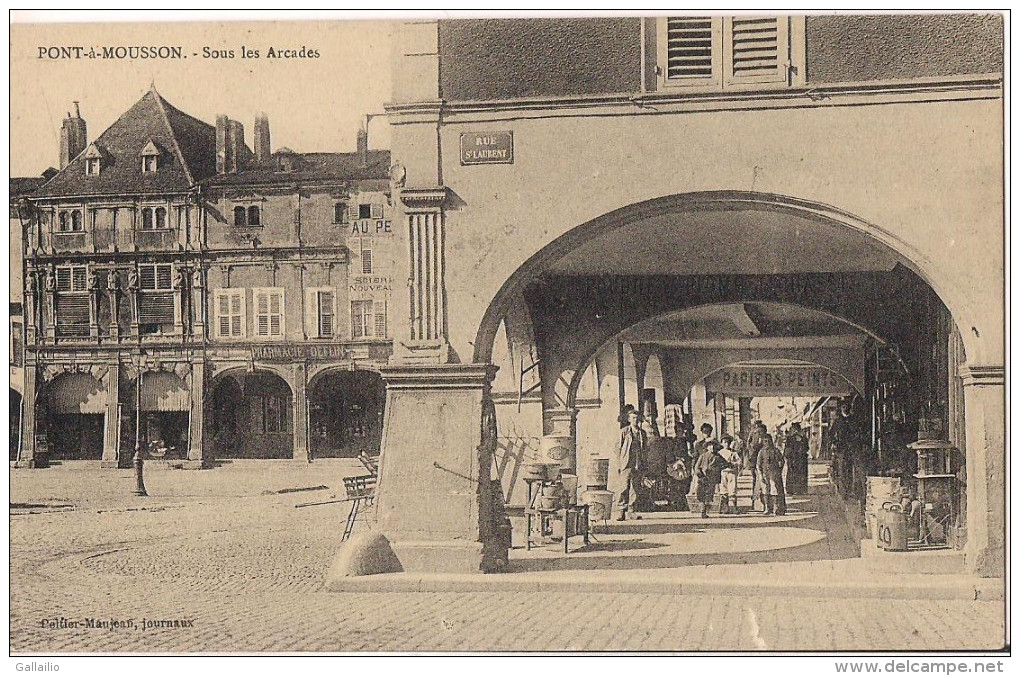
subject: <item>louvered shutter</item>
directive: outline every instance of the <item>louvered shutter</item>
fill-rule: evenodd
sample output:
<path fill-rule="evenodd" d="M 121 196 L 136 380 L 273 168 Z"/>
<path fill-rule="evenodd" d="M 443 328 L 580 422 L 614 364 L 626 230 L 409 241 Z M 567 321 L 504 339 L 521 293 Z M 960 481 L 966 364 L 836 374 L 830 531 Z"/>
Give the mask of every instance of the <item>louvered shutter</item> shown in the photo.
<path fill-rule="evenodd" d="M 787 70 L 789 55 L 789 23 L 787 18 L 765 17 L 737 17 L 727 20 L 728 49 L 725 81 L 731 84 L 777 82 L 786 82 L 788 77 Z"/>
<path fill-rule="evenodd" d="M 388 322 L 387 309 L 388 303 L 385 301 L 377 301 L 374 305 L 375 314 L 374 317 L 375 328 L 374 335 L 378 338 L 384 338 L 387 336 Z"/>
<path fill-rule="evenodd" d="M 362 269 L 362 274 L 372 274 L 373 270 L 373 266 L 372 249 L 364 249 L 361 251 Z"/>
<path fill-rule="evenodd" d="M 231 337 L 242 337 L 244 334 L 244 292 L 242 291 L 230 295 L 230 333 Z"/>
<path fill-rule="evenodd" d="M 62 268 L 57 268 L 56 273 L 56 287 L 57 291 L 67 292 L 71 291 L 71 269 L 66 267 Z"/>
<path fill-rule="evenodd" d="M 282 335 L 282 294 L 279 292 L 272 292 L 268 294 L 269 296 L 269 302 L 270 336 L 278 336 Z"/>
<path fill-rule="evenodd" d="M 360 212 L 358 203 L 352 202 L 348 204 L 348 221 L 355 221 L 359 219 Z"/>
<path fill-rule="evenodd" d="M 372 203 L 370 210 L 370 216 L 374 219 L 378 219 L 383 217 L 383 205 L 378 203 Z"/>
<path fill-rule="evenodd" d="M 334 294 L 330 291 L 317 291 L 318 335 L 321 337 L 330 337 L 334 335 Z"/>
<path fill-rule="evenodd" d="M 156 265 L 156 288 L 163 290 L 172 289 L 172 265 Z"/>
<path fill-rule="evenodd" d="M 231 304 L 232 296 L 221 292 L 217 299 L 217 337 L 231 337 Z"/>
<path fill-rule="evenodd" d="M 666 20 L 663 48 L 660 52 L 660 62 L 665 64 L 664 75 L 667 84 L 678 85 L 706 85 L 719 83 L 721 69 L 720 20 L 709 17 L 671 17 Z"/>
<path fill-rule="evenodd" d="M 259 336 L 269 336 L 269 296 L 268 292 L 257 292 L 256 297 L 257 327 L 256 332 Z"/>
<path fill-rule="evenodd" d="M 87 284 L 86 282 L 87 278 L 86 267 L 82 266 L 74 266 L 72 269 L 72 289 L 75 291 L 87 291 Z"/>
<path fill-rule="evenodd" d="M 156 288 L 156 270 L 154 265 L 142 265 L 139 270 L 140 274 L 140 289 L 153 290 Z"/>

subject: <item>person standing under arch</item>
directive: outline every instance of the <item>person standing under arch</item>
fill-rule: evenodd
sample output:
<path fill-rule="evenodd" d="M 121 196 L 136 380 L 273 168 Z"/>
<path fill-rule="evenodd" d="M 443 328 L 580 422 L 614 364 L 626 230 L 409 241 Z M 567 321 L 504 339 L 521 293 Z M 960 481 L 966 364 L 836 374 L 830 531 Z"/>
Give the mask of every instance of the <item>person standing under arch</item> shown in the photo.
<path fill-rule="evenodd" d="M 785 487 L 783 481 L 784 458 L 781 451 L 776 447 L 772 437 L 766 433 L 763 440 L 763 446 L 757 457 L 757 469 L 765 503 L 764 515 L 771 515 L 782 516 L 786 514 L 786 508 Z"/>
<path fill-rule="evenodd" d="M 616 472 L 612 476 L 612 489 L 614 493 L 614 503 L 617 514 L 616 521 L 626 521 L 628 511 L 634 514 L 634 509 L 637 502 L 640 479 L 641 463 L 647 451 L 648 443 L 647 433 L 639 426 L 640 414 L 635 410 L 629 410 L 628 415 L 628 426 L 621 430 L 620 441 L 618 448 Z M 634 515 L 635 520 L 640 516 Z"/>

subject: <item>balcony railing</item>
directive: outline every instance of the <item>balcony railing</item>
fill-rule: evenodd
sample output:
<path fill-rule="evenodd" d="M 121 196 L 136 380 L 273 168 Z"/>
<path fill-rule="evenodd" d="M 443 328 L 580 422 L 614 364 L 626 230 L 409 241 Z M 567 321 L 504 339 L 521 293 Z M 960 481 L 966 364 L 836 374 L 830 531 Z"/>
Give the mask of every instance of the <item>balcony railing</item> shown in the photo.
<path fill-rule="evenodd" d="M 88 233 L 81 231 L 57 231 L 51 233 L 50 243 L 52 251 L 56 253 L 83 253 L 91 250 Z"/>
<path fill-rule="evenodd" d="M 176 249 L 178 241 L 177 229 L 163 229 L 159 230 L 133 230 L 135 247 L 139 250 L 167 250 Z"/>

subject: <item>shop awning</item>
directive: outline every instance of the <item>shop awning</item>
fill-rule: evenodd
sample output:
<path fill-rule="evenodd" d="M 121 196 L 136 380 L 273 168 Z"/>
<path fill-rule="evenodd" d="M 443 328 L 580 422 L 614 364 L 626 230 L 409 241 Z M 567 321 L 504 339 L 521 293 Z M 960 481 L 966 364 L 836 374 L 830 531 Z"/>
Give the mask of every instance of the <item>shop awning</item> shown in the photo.
<path fill-rule="evenodd" d="M 105 387 L 101 381 L 86 373 L 68 373 L 57 377 L 51 385 L 50 395 L 54 413 L 63 415 L 68 414 L 102 414 L 106 412 L 108 395 Z"/>
<path fill-rule="evenodd" d="M 176 374 L 164 372 L 146 372 L 142 379 L 141 399 L 140 408 L 144 411 L 190 411 L 190 399 L 187 387 Z"/>

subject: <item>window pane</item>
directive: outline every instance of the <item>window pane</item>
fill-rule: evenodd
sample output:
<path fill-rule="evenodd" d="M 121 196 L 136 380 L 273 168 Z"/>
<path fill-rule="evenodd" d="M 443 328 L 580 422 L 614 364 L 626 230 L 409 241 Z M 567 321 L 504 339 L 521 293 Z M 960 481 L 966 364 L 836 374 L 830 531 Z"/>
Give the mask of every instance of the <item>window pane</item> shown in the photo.
<path fill-rule="evenodd" d="M 152 229 L 154 225 L 153 222 L 153 214 L 152 209 L 146 208 L 142 210 L 142 229 Z"/>
<path fill-rule="evenodd" d="M 359 207 L 359 219 L 368 219 L 372 217 L 371 208 L 371 204 L 360 204 Z"/>
<path fill-rule="evenodd" d="M 155 217 L 156 228 L 161 229 L 166 228 L 166 209 L 161 207 L 155 210 Z"/>
<path fill-rule="evenodd" d="M 251 206 L 248 210 L 248 225 L 252 226 L 256 226 L 260 225 L 260 211 L 259 207 L 255 206 Z"/>
<path fill-rule="evenodd" d="M 247 224 L 246 213 L 246 209 L 242 206 L 238 206 L 234 208 L 234 226 L 244 226 Z"/>
<path fill-rule="evenodd" d="M 334 223 L 343 223 L 346 219 L 347 205 L 342 202 L 337 202 L 334 207 Z"/>

